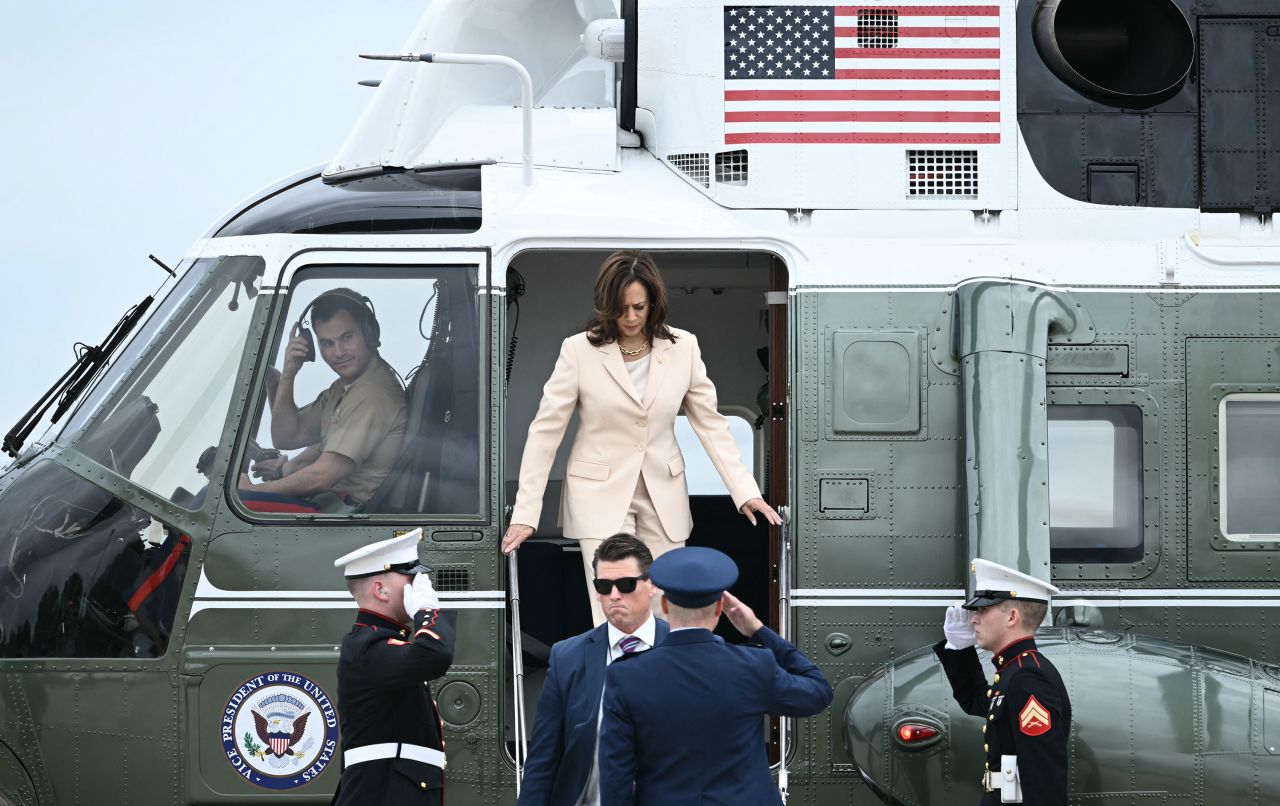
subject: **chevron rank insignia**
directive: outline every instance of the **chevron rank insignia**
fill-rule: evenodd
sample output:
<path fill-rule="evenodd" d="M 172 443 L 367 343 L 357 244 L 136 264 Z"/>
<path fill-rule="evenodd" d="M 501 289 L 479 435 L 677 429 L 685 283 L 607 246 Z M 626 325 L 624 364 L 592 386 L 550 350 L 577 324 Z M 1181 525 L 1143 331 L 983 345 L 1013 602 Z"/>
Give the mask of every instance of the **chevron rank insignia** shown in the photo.
<path fill-rule="evenodd" d="M 1032 695 L 1019 713 L 1019 722 L 1020 730 L 1025 734 L 1031 736 L 1040 736 L 1051 729 L 1051 713 Z"/>

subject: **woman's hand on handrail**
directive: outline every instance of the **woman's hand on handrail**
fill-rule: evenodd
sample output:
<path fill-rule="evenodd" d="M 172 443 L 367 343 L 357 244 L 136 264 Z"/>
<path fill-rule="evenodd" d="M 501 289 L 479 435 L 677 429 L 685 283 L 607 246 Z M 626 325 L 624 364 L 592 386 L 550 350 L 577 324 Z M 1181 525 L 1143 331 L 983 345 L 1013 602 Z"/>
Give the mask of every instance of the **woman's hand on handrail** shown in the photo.
<path fill-rule="evenodd" d="M 509 554 L 513 551 L 522 543 L 534 534 L 535 529 L 527 525 L 514 523 L 509 526 L 504 535 L 501 545 L 501 549 L 504 554 Z"/>
<path fill-rule="evenodd" d="M 756 513 L 758 513 L 769 523 L 775 526 L 781 526 L 782 520 L 776 511 L 760 497 L 747 500 L 739 510 L 745 516 L 753 526 L 757 524 Z"/>

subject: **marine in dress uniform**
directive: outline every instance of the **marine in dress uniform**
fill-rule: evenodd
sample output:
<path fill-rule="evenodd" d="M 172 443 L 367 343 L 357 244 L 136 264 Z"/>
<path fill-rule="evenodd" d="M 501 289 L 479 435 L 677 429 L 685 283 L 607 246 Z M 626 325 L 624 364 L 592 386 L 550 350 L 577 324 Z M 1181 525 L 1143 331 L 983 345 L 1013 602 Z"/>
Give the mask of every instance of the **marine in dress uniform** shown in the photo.
<path fill-rule="evenodd" d="M 668 553 L 656 558 L 650 572 L 654 584 L 664 591 L 663 606 L 671 627 L 667 639 L 648 651 L 614 663 L 607 668 L 599 756 L 602 806 L 723 804 L 727 806 L 771 806 L 782 802 L 769 770 L 764 731 L 765 715 L 812 716 L 827 708 L 833 691 L 817 667 L 790 643 L 762 624 L 749 608 L 726 591 L 737 578 L 737 568 L 729 557 L 712 549 L 696 547 Z M 737 630 L 750 637 L 754 646 L 728 645 L 711 631 L 723 611 Z"/>
<path fill-rule="evenodd" d="M 934 646 L 956 698 L 964 712 L 987 719 L 982 728 L 986 765 L 981 774 L 982 806 L 1006 803 L 1022 803 L 1037 806 L 1064 806 L 1067 802 L 1067 745 L 1071 721 L 1071 706 L 1063 680 L 1051 661 L 1038 651 L 1033 635 L 1041 619 L 1026 619 L 1024 610 L 1046 612 L 1050 598 L 1059 591 L 1052 586 L 1003 566 L 980 559 L 974 561 L 975 595 L 966 602 L 948 609 L 944 626 L 945 640 Z M 988 684 L 974 645 L 990 650 L 995 673 Z M 1026 609 L 1017 603 L 1033 603 Z"/>
<path fill-rule="evenodd" d="M 364 547 L 337 560 L 360 607 L 353 626 L 341 645 L 338 672 L 338 703 L 343 749 L 343 772 L 333 803 L 339 806 L 387 806 L 405 804 L 442 804 L 445 760 L 441 721 L 427 681 L 443 676 L 451 666 L 455 634 L 453 619 L 442 614 L 426 568 L 419 563 L 417 550 L 421 529 Z"/>

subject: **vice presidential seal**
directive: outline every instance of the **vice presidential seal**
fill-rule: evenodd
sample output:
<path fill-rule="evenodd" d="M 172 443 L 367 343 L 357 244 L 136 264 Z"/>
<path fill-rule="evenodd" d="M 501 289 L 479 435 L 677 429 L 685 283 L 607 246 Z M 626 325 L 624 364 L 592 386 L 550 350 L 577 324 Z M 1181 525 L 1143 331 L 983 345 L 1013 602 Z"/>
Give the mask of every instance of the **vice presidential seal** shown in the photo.
<path fill-rule="evenodd" d="M 250 783 L 270 790 L 288 790 L 307 784 L 319 776 L 337 754 L 339 733 L 336 710 L 325 692 L 309 678 L 289 672 L 268 672 L 247 680 L 231 695 L 224 709 L 221 722 L 221 739 L 225 755 L 238 774 Z"/>

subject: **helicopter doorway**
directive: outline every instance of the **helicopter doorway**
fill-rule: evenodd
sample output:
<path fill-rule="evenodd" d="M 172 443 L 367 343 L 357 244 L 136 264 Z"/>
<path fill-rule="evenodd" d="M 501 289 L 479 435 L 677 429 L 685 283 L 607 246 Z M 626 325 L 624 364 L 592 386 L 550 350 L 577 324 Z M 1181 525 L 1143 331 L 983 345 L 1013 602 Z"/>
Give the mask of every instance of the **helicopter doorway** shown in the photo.
<path fill-rule="evenodd" d="M 761 252 L 651 250 L 669 292 L 668 324 L 696 335 L 707 371 L 716 388 L 718 407 L 767 501 L 776 508 L 787 503 L 786 409 L 787 371 L 786 268 L 776 256 Z M 592 288 L 600 264 L 614 250 L 541 250 L 522 253 L 513 260 L 508 271 L 506 333 L 510 360 L 506 372 L 504 504 L 514 503 L 527 430 L 536 413 L 563 339 L 581 331 L 592 315 Z M 567 456 L 577 427 L 571 420 L 552 467 L 535 536 L 518 550 L 526 724 L 531 730 L 552 644 L 592 628 L 587 585 L 577 539 L 564 535 L 556 524 Z M 779 534 L 761 521 L 755 528 L 738 512 L 698 440 L 681 416 L 675 427 L 684 461 L 694 527 L 686 545 L 715 547 L 732 557 L 739 567 L 739 581 L 731 590 L 771 626 L 778 627 L 776 572 Z M 723 618 L 717 632 L 730 642 L 745 641 Z M 509 750 L 514 739 L 511 702 L 507 702 L 505 724 Z"/>

